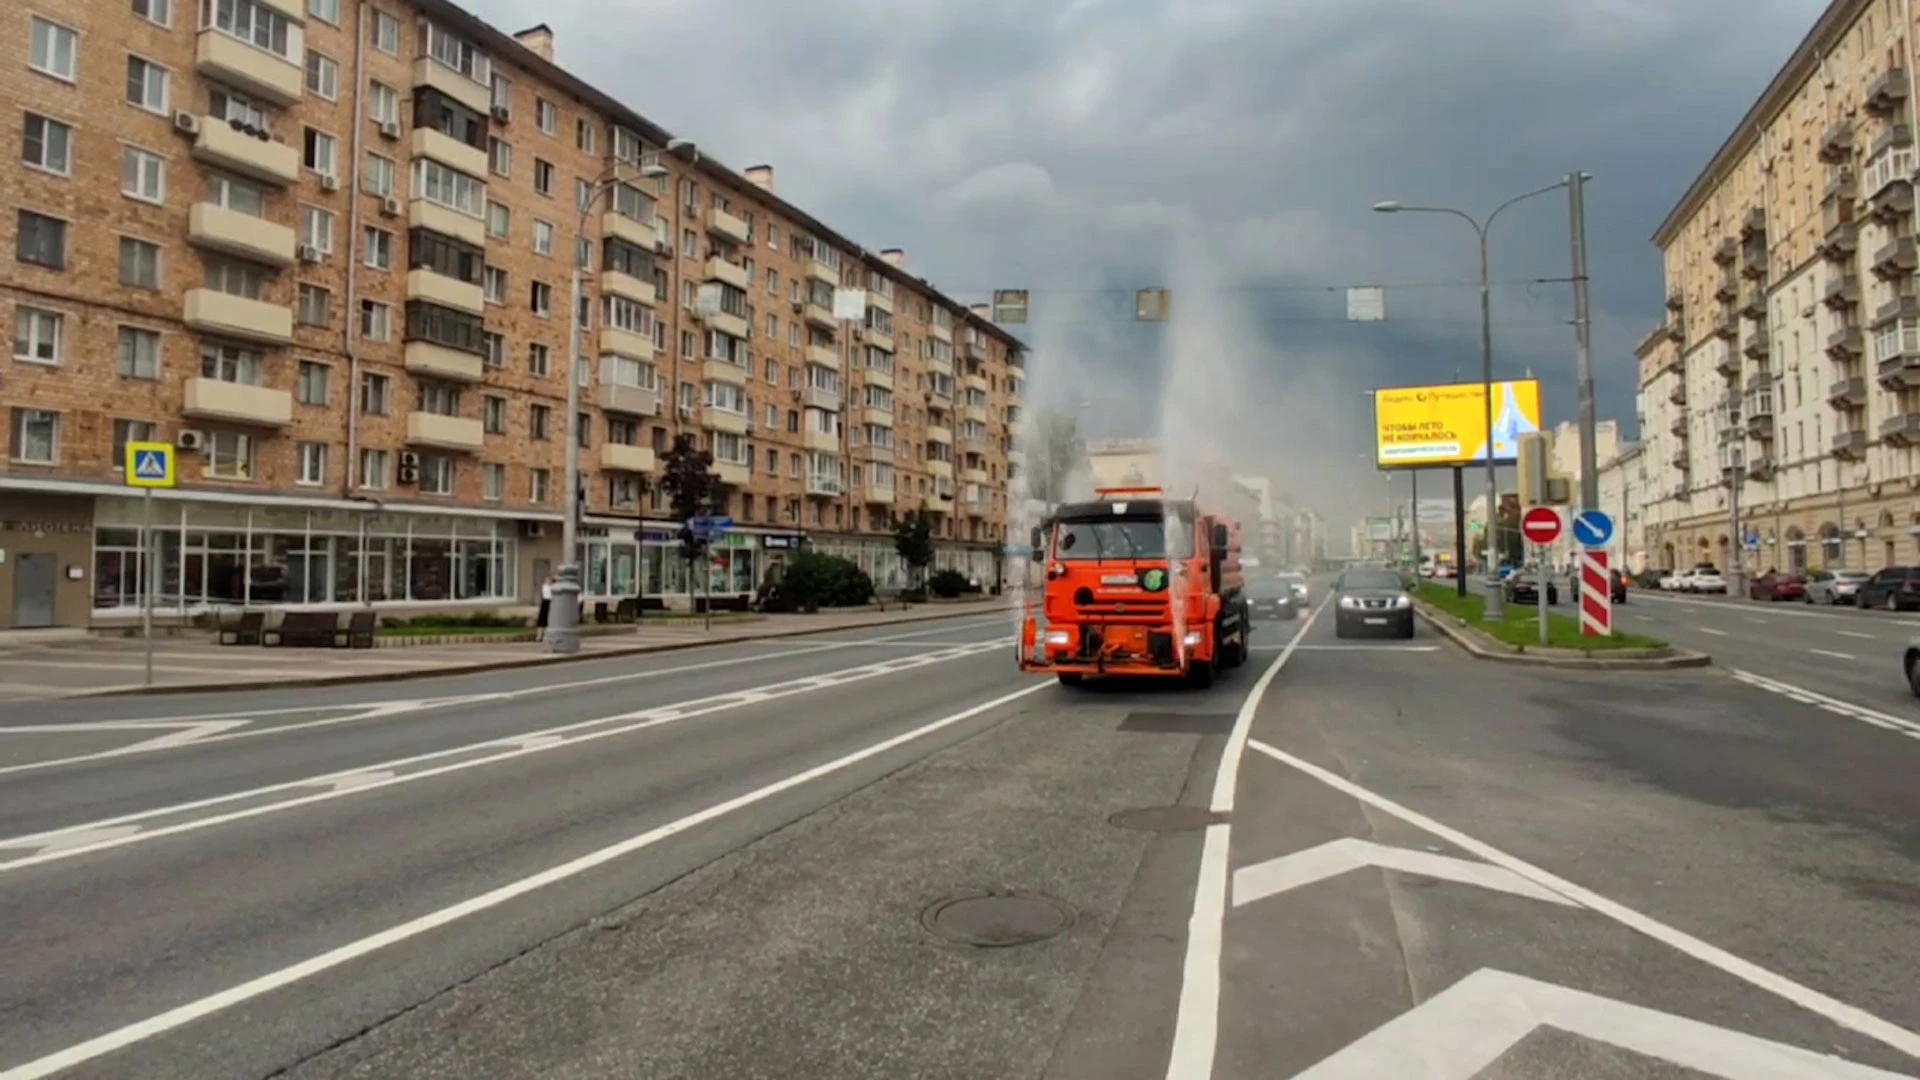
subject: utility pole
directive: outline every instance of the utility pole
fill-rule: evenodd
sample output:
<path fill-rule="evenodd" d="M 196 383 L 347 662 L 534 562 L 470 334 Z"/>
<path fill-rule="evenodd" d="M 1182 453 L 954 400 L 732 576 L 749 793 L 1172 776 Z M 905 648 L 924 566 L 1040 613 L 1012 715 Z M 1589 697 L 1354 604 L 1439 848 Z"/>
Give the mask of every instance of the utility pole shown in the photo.
<path fill-rule="evenodd" d="M 1576 171 L 1568 174 L 1566 181 L 1569 195 L 1571 266 L 1576 338 L 1576 372 L 1578 391 L 1579 459 L 1581 474 L 1580 504 L 1582 508 L 1599 508 L 1594 394 L 1590 353 L 1590 324 L 1588 294 L 1588 277 L 1583 187 L 1589 175 Z"/>

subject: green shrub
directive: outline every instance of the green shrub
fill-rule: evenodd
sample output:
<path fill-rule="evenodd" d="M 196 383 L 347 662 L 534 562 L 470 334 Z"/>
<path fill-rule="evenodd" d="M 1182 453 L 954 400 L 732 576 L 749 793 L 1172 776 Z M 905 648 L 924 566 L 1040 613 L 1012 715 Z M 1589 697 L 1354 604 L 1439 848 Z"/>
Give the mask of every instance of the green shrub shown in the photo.
<path fill-rule="evenodd" d="M 855 563 L 844 558 L 803 551 L 790 561 L 780 583 L 780 590 L 785 602 L 794 608 L 859 606 L 868 603 L 874 593 L 871 580 Z"/>
<path fill-rule="evenodd" d="M 927 582 L 927 588 L 936 596 L 949 599 L 958 597 L 972 588 L 970 580 L 964 574 L 950 568 L 940 570 L 933 574 Z"/>

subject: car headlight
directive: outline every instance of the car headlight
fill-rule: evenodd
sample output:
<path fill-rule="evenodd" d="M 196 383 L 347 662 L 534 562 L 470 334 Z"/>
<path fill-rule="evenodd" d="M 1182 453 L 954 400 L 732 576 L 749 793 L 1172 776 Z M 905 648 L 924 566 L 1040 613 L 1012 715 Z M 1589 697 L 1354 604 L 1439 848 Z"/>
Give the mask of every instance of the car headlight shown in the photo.
<path fill-rule="evenodd" d="M 1349 597 L 1342 597 L 1339 602 L 1340 608 L 1354 608 L 1358 606 L 1358 602 L 1355 598 Z"/>
<path fill-rule="evenodd" d="M 1062 630 L 1049 630 L 1045 636 L 1045 644 L 1052 645 L 1065 646 L 1070 644 L 1070 635 L 1068 631 Z"/>
<path fill-rule="evenodd" d="M 1184 636 L 1184 644 L 1187 646 L 1196 646 L 1200 643 L 1202 635 L 1199 631 L 1189 631 Z"/>
<path fill-rule="evenodd" d="M 1410 596 L 1402 595 L 1396 598 L 1394 602 L 1394 607 L 1401 609 L 1407 608 L 1411 606 Z"/>

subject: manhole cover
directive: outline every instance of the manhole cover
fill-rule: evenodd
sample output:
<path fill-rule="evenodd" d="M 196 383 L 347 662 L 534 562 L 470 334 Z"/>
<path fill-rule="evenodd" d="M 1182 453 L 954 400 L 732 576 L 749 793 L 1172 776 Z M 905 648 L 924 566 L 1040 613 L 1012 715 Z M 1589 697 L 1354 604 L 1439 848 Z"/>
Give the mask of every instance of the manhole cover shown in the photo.
<path fill-rule="evenodd" d="M 1032 943 L 1055 936 L 1072 926 L 1075 916 L 1073 909 L 1064 903 L 1047 897 L 1009 893 L 969 893 L 943 900 L 927 908 L 922 915 L 922 923 L 928 930 L 957 943 L 989 948 L 1006 947 Z"/>
<path fill-rule="evenodd" d="M 1187 734 L 1204 736 L 1230 734 L 1236 719 L 1235 714 L 1198 714 L 1163 712 L 1134 712 L 1128 714 L 1119 725 L 1118 730 L 1123 732 Z"/>
<path fill-rule="evenodd" d="M 1118 812 L 1109 817 L 1108 822 L 1116 827 L 1156 833 L 1170 833 L 1196 830 L 1227 821 L 1224 815 L 1196 806 L 1173 805 L 1130 809 Z"/>

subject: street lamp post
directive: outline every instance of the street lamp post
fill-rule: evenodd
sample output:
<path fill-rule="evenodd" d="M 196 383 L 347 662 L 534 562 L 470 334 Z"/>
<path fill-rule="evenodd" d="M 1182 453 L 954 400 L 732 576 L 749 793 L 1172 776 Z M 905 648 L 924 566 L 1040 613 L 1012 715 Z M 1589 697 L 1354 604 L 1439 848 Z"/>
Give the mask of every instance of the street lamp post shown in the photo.
<path fill-rule="evenodd" d="M 1485 473 L 1488 524 L 1483 568 L 1490 574 L 1497 561 L 1497 545 L 1493 523 L 1497 516 L 1498 496 L 1494 446 L 1494 401 L 1488 244 L 1488 231 L 1499 214 L 1513 204 L 1566 187 L 1569 181 L 1563 180 L 1513 197 L 1498 205 L 1482 221 L 1461 210 L 1448 207 L 1404 205 L 1397 201 L 1385 201 L 1374 204 L 1373 211 L 1381 213 L 1416 212 L 1447 214 L 1464 220 L 1474 229 L 1478 243 L 1480 280 L 1479 289 L 1482 365 L 1485 402 L 1486 448 Z M 1502 598 L 1499 588 L 1488 588 L 1485 611 L 1488 619 L 1499 619 L 1502 613 Z"/>

